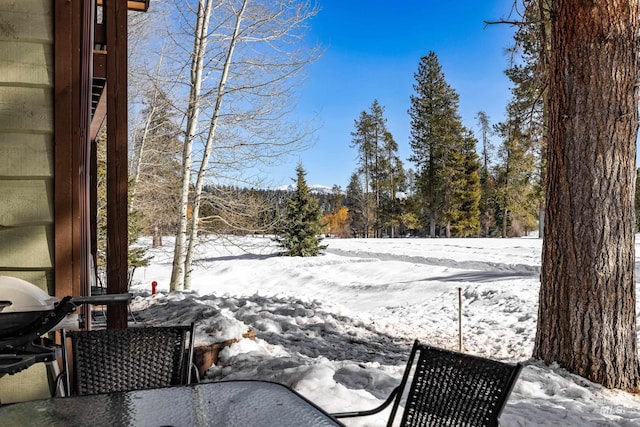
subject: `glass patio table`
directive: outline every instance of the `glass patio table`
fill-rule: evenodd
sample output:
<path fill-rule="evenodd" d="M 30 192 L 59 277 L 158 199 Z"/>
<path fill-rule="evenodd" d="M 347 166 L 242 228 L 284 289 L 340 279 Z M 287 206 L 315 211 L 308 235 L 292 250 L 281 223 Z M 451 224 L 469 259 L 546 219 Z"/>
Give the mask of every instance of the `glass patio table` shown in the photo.
<path fill-rule="evenodd" d="M 121 426 L 188 426 L 263 427 L 344 426 L 311 402 L 284 385 L 265 381 L 242 380 L 204 383 L 192 385 L 84 396 L 57 398 L 12 404 L 0 407 L 1 425 L 30 426 L 94 426 L 98 425 Z"/>

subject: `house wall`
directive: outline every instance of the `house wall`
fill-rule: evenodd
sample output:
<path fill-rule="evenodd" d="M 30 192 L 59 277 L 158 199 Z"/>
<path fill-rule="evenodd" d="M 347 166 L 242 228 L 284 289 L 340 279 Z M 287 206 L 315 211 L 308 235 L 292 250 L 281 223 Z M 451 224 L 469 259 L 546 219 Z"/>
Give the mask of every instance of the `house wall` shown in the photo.
<path fill-rule="evenodd" d="M 54 153 L 53 142 L 54 109 L 53 104 L 54 37 L 53 0 L 0 0 L 0 274 L 21 278 L 35 284 L 53 294 L 53 178 Z M 45 364 L 37 364 L 18 374 L 0 376 L 0 404 L 45 398 L 50 395 Z"/>
<path fill-rule="evenodd" d="M 54 151 L 53 147 L 54 113 L 53 105 L 54 89 L 54 35 L 54 0 L 2 0 L 0 4 L 0 224 L 0 275 L 15 276 L 31 282 L 53 294 L 53 195 Z"/>

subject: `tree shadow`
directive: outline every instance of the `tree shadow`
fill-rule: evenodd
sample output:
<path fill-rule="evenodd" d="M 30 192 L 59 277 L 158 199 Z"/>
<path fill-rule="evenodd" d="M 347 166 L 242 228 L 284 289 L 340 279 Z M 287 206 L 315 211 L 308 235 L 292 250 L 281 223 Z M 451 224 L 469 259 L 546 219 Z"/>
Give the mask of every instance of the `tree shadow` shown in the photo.
<path fill-rule="evenodd" d="M 489 271 L 475 271 L 471 272 L 467 272 L 439 277 L 430 277 L 428 281 L 455 282 L 493 282 L 503 280 L 530 278 L 538 278 L 539 274 L 528 272 L 510 272 L 506 271 L 502 272 L 496 271 L 495 272 Z"/>
<path fill-rule="evenodd" d="M 180 298 L 174 298 L 175 292 L 169 295 L 156 295 L 157 302 L 143 310 L 136 311 L 134 315 L 141 323 L 187 323 L 192 322 L 204 324 L 209 319 L 224 313 L 243 323 L 256 332 L 256 337 L 270 345 L 282 347 L 286 356 L 254 355 L 236 355 L 224 369 L 216 369 L 207 374 L 206 380 L 249 378 L 286 382 L 291 380 L 279 372 L 291 368 L 317 364 L 325 357 L 340 367 L 333 380 L 354 387 L 353 371 L 357 370 L 363 384 L 358 386 L 382 398 L 400 381 L 385 375 L 389 386 L 381 388 L 379 384 L 367 379 L 367 375 L 384 376 L 384 374 L 373 374 L 370 365 L 405 366 L 415 337 L 397 337 L 378 331 L 375 324 L 329 312 L 319 301 L 305 301 L 292 297 L 277 296 L 221 297 L 214 295 L 201 296 L 191 293 L 182 293 Z M 149 296 L 146 291 L 140 296 Z"/>
<path fill-rule="evenodd" d="M 199 258 L 193 260 L 198 263 L 207 262 L 223 262 L 227 261 L 248 260 L 263 260 L 271 258 L 283 256 L 279 253 L 263 254 L 258 254 L 246 253 L 239 255 L 233 255 L 213 257 Z"/>

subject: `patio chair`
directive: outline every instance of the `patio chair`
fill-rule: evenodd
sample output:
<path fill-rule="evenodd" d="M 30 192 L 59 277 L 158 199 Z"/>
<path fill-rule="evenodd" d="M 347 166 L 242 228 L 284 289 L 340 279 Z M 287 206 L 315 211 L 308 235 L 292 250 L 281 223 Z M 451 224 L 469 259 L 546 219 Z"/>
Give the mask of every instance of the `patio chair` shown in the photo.
<path fill-rule="evenodd" d="M 72 382 L 70 381 L 69 358 L 66 345 L 62 345 L 64 368 L 63 374 L 66 395 L 84 395 L 169 386 L 179 384 L 190 384 L 192 379 L 193 355 L 194 323 L 189 326 L 138 327 L 117 329 L 82 331 L 62 331 L 63 342 L 71 341 Z"/>
<path fill-rule="evenodd" d="M 522 368 L 520 364 L 514 365 L 479 357 L 437 348 L 415 341 L 401 382 L 382 405 L 370 410 L 331 414 L 336 418 L 359 417 L 379 413 L 393 403 L 387 426 L 392 426 L 402 400 L 405 404 L 400 426 L 497 426 L 499 417 Z M 410 372 L 414 372 L 410 385 L 407 388 Z"/>

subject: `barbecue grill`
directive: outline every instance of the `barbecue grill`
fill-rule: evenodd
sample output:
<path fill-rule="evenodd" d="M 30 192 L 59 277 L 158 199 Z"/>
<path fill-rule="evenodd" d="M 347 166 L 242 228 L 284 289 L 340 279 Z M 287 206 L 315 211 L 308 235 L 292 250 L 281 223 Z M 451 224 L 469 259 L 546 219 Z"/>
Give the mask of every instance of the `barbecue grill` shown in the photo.
<path fill-rule="evenodd" d="M 56 347 L 53 341 L 43 336 L 49 332 L 63 327 L 78 329 L 80 325 L 77 310 L 81 304 L 92 304 L 97 305 L 130 302 L 131 294 L 114 294 L 95 296 L 67 296 L 60 300 L 51 296 L 33 284 L 14 277 L 0 276 L 0 376 L 19 372 L 35 363 L 52 361 L 56 359 Z"/>

